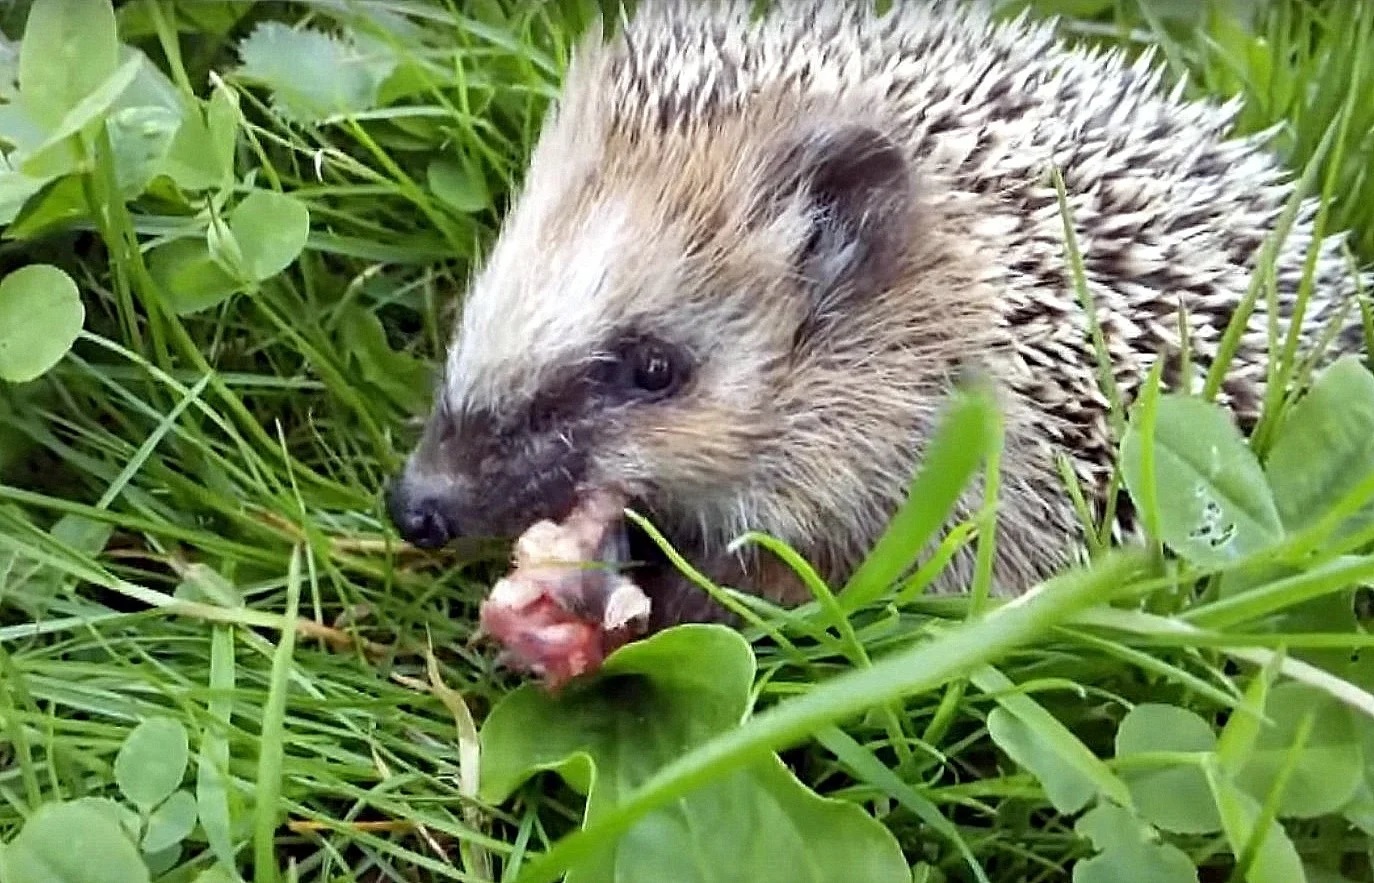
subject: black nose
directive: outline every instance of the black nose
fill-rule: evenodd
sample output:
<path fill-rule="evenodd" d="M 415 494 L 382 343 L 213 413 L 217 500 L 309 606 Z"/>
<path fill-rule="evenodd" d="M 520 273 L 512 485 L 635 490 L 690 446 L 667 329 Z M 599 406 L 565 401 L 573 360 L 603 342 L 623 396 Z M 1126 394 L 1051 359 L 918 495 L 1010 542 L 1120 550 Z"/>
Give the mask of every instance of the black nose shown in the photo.
<path fill-rule="evenodd" d="M 395 481 L 388 493 L 388 509 L 391 520 L 405 541 L 420 548 L 432 549 L 444 546 L 457 536 L 456 524 L 447 511 L 443 500 L 431 494 L 409 492 L 401 481 Z"/>
<path fill-rule="evenodd" d="M 420 500 L 417 505 L 406 512 L 397 527 L 406 541 L 420 548 L 432 549 L 442 547 L 452 540 L 456 534 L 450 521 L 441 510 L 436 500 L 429 498 Z"/>

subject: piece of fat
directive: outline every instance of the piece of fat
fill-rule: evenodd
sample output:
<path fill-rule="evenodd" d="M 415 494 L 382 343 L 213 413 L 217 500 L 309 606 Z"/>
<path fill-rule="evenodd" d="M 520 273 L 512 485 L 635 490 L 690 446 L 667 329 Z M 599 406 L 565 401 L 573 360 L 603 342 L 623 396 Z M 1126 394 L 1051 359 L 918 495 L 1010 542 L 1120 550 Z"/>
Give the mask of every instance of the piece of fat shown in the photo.
<path fill-rule="evenodd" d="M 512 570 L 495 584 L 480 608 L 481 630 L 503 646 L 502 662 L 514 669 L 540 676 L 548 690 L 556 691 L 573 678 L 596 671 L 611 652 L 644 632 L 652 605 L 648 596 L 631 580 L 613 570 L 593 563 L 620 525 L 623 501 L 602 493 L 588 497 L 561 523 L 539 521 L 524 532 L 515 544 Z"/>

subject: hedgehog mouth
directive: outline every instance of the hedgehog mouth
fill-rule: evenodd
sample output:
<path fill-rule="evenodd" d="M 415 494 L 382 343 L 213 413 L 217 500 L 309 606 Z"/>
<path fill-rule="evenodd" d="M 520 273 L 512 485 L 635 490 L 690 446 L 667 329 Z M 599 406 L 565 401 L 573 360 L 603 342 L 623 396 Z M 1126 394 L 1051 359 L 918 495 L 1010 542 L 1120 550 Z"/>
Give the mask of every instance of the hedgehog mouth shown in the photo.
<path fill-rule="evenodd" d="M 623 573 L 634 581 L 651 599 L 663 596 L 661 590 L 673 574 L 673 565 L 668 556 L 650 534 L 623 512 L 627 509 L 639 512 L 649 511 L 647 501 L 638 497 L 629 497 L 621 510 L 605 521 L 603 538 L 596 552 L 596 559 L 600 564 Z"/>
<path fill-rule="evenodd" d="M 682 583 L 685 577 L 677 561 L 692 563 L 701 551 L 700 543 L 692 532 L 681 530 L 681 520 L 663 507 L 664 501 L 659 493 L 647 488 L 618 486 L 594 487 L 577 495 L 579 508 L 589 499 L 604 495 L 617 501 L 618 505 L 603 507 L 599 513 L 603 532 L 595 556 L 596 566 L 621 574 L 633 582 L 650 600 L 648 634 L 675 624 L 684 616 L 695 616 L 683 610 Z M 642 518 L 632 518 L 628 512 L 636 513 Z"/>
<path fill-rule="evenodd" d="M 661 589 L 674 574 L 674 565 L 659 544 L 638 524 L 622 516 L 618 529 L 627 557 L 622 565 L 650 598 L 662 597 Z M 632 504 L 629 508 L 643 512 L 643 505 Z"/>

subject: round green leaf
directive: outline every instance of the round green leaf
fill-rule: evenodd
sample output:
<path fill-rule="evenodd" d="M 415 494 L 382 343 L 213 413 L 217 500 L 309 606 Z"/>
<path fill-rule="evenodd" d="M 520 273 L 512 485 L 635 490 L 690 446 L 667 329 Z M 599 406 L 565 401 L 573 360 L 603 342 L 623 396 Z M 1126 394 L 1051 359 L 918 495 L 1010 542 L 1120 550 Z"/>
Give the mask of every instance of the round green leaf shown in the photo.
<path fill-rule="evenodd" d="M 1351 799 L 1342 807 L 1342 814 L 1349 822 L 1368 836 L 1374 839 L 1374 728 L 1366 726 L 1361 728 L 1361 748 L 1365 763 L 1364 772 Z"/>
<path fill-rule="evenodd" d="M 118 61 L 118 43 L 115 13 L 110 3 L 92 3 L 88 0 L 48 0 L 32 4 L 20 45 L 19 88 L 23 103 L 40 123 L 49 128 L 55 127 L 64 116 L 94 92 L 115 71 Z"/>
<path fill-rule="evenodd" d="M 244 268 L 253 281 L 261 282 L 283 271 L 300 255 L 306 244 L 309 232 L 309 211 L 303 202 L 291 196 L 267 190 L 255 190 L 242 200 L 229 215 L 228 224 L 244 261 Z"/>
<path fill-rule="evenodd" d="M 358 113 L 375 107 L 379 86 L 392 73 L 398 58 L 390 43 L 348 35 L 338 36 L 314 28 L 293 27 L 283 22 L 266 21 L 259 24 L 237 46 L 242 65 L 239 75 L 268 86 L 272 92 L 275 110 L 299 122 L 315 122 L 336 114 Z"/>
<path fill-rule="evenodd" d="M 1245 765 L 1236 776 L 1236 784 L 1259 802 L 1264 802 L 1277 780 L 1300 733 L 1305 716 L 1313 714 L 1313 721 L 1281 799 L 1279 815 L 1285 818 L 1313 818 L 1337 812 L 1355 796 L 1363 772 L 1360 736 L 1349 709 L 1326 693 L 1299 683 L 1284 683 L 1272 688 L 1264 711 L 1270 722 L 1263 723 Z"/>
<path fill-rule="evenodd" d="M 222 181 L 233 181 L 235 153 L 238 141 L 240 116 L 236 93 L 228 86 L 221 83 L 215 86 L 206 106 L 207 133 L 213 167 Z"/>
<path fill-rule="evenodd" d="M 187 790 L 178 790 L 159 805 L 150 815 L 141 845 L 144 853 L 153 854 L 169 849 L 187 837 L 195 827 L 197 816 L 197 805 L 195 797 Z"/>
<path fill-rule="evenodd" d="M 18 171 L 0 168 L 0 225 L 9 225 L 25 207 L 33 196 L 38 193 L 51 181 L 51 177 L 33 177 Z"/>
<path fill-rule="evenodd" d="M 182 316 L 212 308 L 242 288 L 241 284 L 226 272 L 212 257 L 204 239 L 178 239 L 156 247 L 148 255 L 148 270 L 174 311 Z"/>
<path fill-rule="evenodd" d="M 137 56 L 131 56 L 93 92 L 87 95 L 48 132 L 44 142 L 37 146 L 18 164 L 27 174 L 38 175 L 68 170 L 75 153 L 69 140 L 80 131 L 100 121 L 136 77 L 143 60 Z"/>
<path fill-rule="evenodd" d="M 116 783 L 127 799 L 146 813 L 168 798 L 179 786 L 185 774 L 189 757 L 188 737 L 185 729 L 179 722 L 169 718 L 161 717 L 147 720 L 135 727 L 125 741 L 116 757 L 114 768 Z"/>
<path fill-rule="evenodd" d="M 1342 814 L 1350 823 L 1368 836 L 1374 839 L 1374 789 L 1371 785 L 1368 776 L 1358 784 L 1355 793 L 1351 800 L 1343 807 Z"/>
<path fill-rule="evenodd" d="M 1073 766 L 1042 737 L 1039 732 L 1014 714 L 999 706 L 989 714 L 987 724 L 989 736 L 1012 760 L 1035 776 L 1041 783 L 1051 804 L 1061 813 L 1072 814 L 1082 809 L 1098 791 L 1093 781 Z"/>
<path fill-rule="evenodd" d="M 111 115 L 106 124 L 110 139 L 117 185 L 124 198 L 133 198 L 140 194 L 160 171 L 162 163 L 170 149 L 174 136 L 181 124 L 181 116 L 173 110 L 159 106 L 128 107 Z"/>
<path fill-rule="evenodd" d="M 17 835 L 0 853 L 0 879 L 8 883 L 148 883 L 150 875 L 135 846 L 111 813 L 90 799 L 61 803 L 50 803 L 39 806 Z"/>
<path fill-rule="evenodd" d="M 431 162 L 427 169 L 427 178 L 430 190 L 444 202 L 461 212 L 472 213 L 483 211 L 491 204 L 490 194 L 485 182 L 479 175 L 471 174 L 460 164 L 450 159 L 440 158 Z"/>
<path fill-rule="evenodd" d="M 1247 883 L 1292 883 L 1303 880 L 1302 864 L 1298 851 L 1282 824 L 1275 820 L 1270 820 L 1262 836 L 1247 878 Z M 1238 854 L 1250 845 L 1261 815 L 1261 804 L 1223 775 L 1218 774 L 1208 778 L 1213 790 L 1213 797 L 1222 819 L 1227 840 L 1233 854 Z"/>
<path fill-rule="evenodd" d="M 1349 878 L 1327 868 L 1304 863 L 1303 869 L 1305 876 L 1305 883 L 1356 883 Z"/>
<path fill-rule="evenodd" d="M 148 867 L 151 876 L 159 878 L 175 867 L 182 855 L 183 849 L 182 844 L 178 842 L 167 848 L 155 853 L 144 852 L 144 862 Z"/>
<path fill-rule="evenodd" d="M 1374 377 L 1355 356 L 1340 359 L 1324 371 L 1286 417 L 1268 455 L 1265 468 L 1283 523 L 1291 530 L 1301 530 L 1326 514 L 1351 488 L 1374 472 Z M 1368 508 L 1358 520 L 1366 523 L 1373 513 Z"/>
<path fill-rule="evenodd" d="M 182 95 L 167 73 L 156 66 L 143 51 L 122 41 L 118 47 L 118 63 L 123 64 L 133 57 L 141 59 L 137 72 L 133 80 L 112 105 L 114 112 L 134 107 L 159 107 L 178 112 L 183 106 Z"/>
<path fill-rule="evenodd" d="M 237 107 L 228 88 L 216 87 L 207 101 L 202 102 L 193 97 L 184 98 L 180 124 L 162 164 L 162 170 L 184 190 L 197 191 L 225 187 L 233 181 L 234 155 L 238 133 Z"/>
<path fill-rule="evenodd" d="M 83 804 L 92 809 L 105 815 L 110 821 L 118 826 L 133 843 L 137 841 L 142 825 L 142 821 L 138 813 L 126 804 L 109 798 L 90 797 L 79 799 Z"/>
<path fill-rule="evenodd" d="M 1154 444 L 1155 498 L 1159 511 L 1161 540 L 1182 557 L 1200 566 L 1223 566 L 1275 544 L 1283 535 L 1283 528 L 1263 470 L 1235 424 L 1221 408 L 1192 396 L 1164 395 L 1158 399 L 1153 438 L 1146 439 L 1139 424 L 1140 410 L 1134 411 L 1122 445 L 1123 477 L 1133 501 L 1140 507 L 1148 497 L 1143 455 L 1146 444 Z"/>
<path fill-rule="evenodd" d="M 0 281 L 0 379 L 17 383 L 30 381 L 47 372 L 69 351 L 83 327 L 85 312 L 75 282 L 59 268 L 45 264 L 34 264 L 15 271 Z"/>
<path fill-rule="evenodd" d="M 342 305 L 337 315 L 337 323 L 344 349 L 356 362 L 361 378 L 384 392 L 396 403 L 411 410 L 420 408 L 429 392 L 431 383 L 430 368 L 426 363 L 404 352 L 393 350 L 387 340 L 385 329 L 376 313 L 356 303 Z"/>
<path fill-rule="evenodd" d="M 617 801 L 675 758 L 717 734 L 738 726 L 748 707 L 755 666 L 748 643 L 737 632 L 717 625 L 679 626 L 620 649 L 608 659 L 598 679 L 552 697 L 533 684 L 510 693 L 491 713 L 481 732 L 482 798 L 501 802 L 536 771 L 552 770 L 587 795 L 586 824 L 591 824 L 615 808 Z M 720 778 L 647 816 L 568 873 L 567 883 L 599 883 L 606 880 L 669 880 L 684 883 L 746 879 L 754 883 L 815 883 L 840 880 L 862 883 L 908 883 L 911 872 L 893 835 L 855 803 L 823 798 L 808 790 L 773 754 Z"/>
<path fill-rule="evenodd" d="M 39 614 L 58 596 L 63 587 L 74 582 L 74 577 L 57 567 L 40 566 L 22 575 L 11 571 L 8 578 L 11 591 L 22 594 L 26 609 Z M 49 531 L 51 538 L 65 548 L 93 556 L 102 552 L 114 531 L 114 526 L 75 514 L 67 514 L 58 519 Z"/>
<path fill-rule="evenodd" d="M 1121 777 L 1128 786 L 1137 809 L 1143 818 L 1159 828 L 1176 833 L 1204 834 L 1221 830 L 1221 821 L 1202 767 L 1181 763 L 1167 768 L 1135 769 L 1122 770 Z M 1153 752 L 1193 752 L 1206 755 L 1216 748 L 1217 738 L 1211 726 L 1203 719 L 1190 711 L 1170 705 L 1147 703 L 1136 706 L 1123 718 L 1116 737 L 1116 756 L 1122 757 Z"/>
<path fill-rule="evenodd" d="M 31 200 L 26 203 L 5 232 L 6 237 L 17 240 L 26 240 L 40 237 L 47 233 L 89 217 L 89 208 L 81 177 L 74 175 L 67 175 L 54 181 Z"/>
<path fill-rule="evenodd" d="M 1127 810 L 1109 803 L 1099 805 L 1083 815 L 1075 826 L 1076 832 L 1092 840 L 1100 854 L 1075 864 L 1072 876 L 1073 883 L 1115 883 L 1126 880 L 1136 883 L 1198 883 L 1198 871 L 1186 854 L 1174 846 L 1157 842 L 1149 828 Z"/>

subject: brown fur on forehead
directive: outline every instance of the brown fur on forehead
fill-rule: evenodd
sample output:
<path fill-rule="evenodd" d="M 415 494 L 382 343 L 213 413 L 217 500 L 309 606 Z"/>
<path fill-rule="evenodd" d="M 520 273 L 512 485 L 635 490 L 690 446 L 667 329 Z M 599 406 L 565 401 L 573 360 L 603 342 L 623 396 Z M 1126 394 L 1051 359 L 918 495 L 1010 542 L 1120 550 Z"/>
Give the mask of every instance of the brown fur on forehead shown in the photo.
<path fill-rule="evenodd" d="M 778 164 L 789 149 L 818 127 L 862 118 L 852 107 L 842 115 L 828 102 L 813 102 L 805 113 L 798 101 L 759 95 L 755 110 L 713 119 L 709 135 L 695 128 L 666 132 L 652 141 L 610 124 L 572 99 L 552 122 L 532 160 L 526 186 L 466 304 L 449 364 L 449 391 L 454 409 L 533 395 L 559 368 L 586 358 L 617 329 L 638 326 L 671 337 L 689 348 L 711 349 L 724 340 L 774 332 L 798 321 L 805 303 L 767 295 L 794 277 L 793 254 L 806 235 L 806 217 L 769 201 L 786 169 Z"/>
<path fill-rule="evenodd" d="M 758 25 L 748 24 L 748 3 L 700 3 L 640 2 L 635 19 L 604 44 L 598 27 L 591 28 L 574 55 L 559 98 L 532 156 L 524 185 L 485 267 L 470 290 L 447 366 L 447 395 L 454 410 L 526 398 L 550 382 L 550 374 L 587 357 L 615 329 L 669 317 L 681 343 L 709 348 L 769 329 L 784 329 L 805 305 L 769 296 L 763 285 L 784 285 L 795 277 L 792 255 L 807 233 L 805 216 L 768 203 L 788 150 L 828 127 L 857 122 L 888 129 L 882 107 L 888 76 L 840 76 L 864 57 L 854 53 L 853 28 L 865 26 L 852 10 L 833 15 L 825 3 L 807 0 Z M 798 30 L 813 26 L 848 36 L 803 64 L 786 49 Z M 766 337 L 753 337 L 749 343 L 768 350 Z"/>

